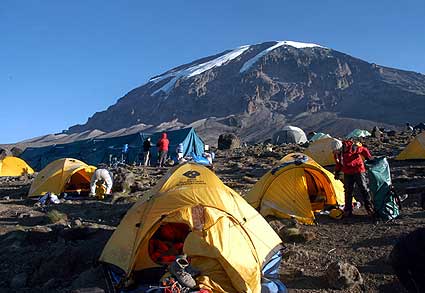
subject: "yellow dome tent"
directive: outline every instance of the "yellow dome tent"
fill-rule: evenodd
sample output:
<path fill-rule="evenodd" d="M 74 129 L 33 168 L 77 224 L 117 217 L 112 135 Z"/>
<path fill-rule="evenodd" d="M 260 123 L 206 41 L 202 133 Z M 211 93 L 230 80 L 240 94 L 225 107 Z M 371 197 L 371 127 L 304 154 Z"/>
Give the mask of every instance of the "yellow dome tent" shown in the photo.
<path fill-rule="evenodd" d="M 421 132 L 416 136 L 414 140 L 409 143 L 405 148 L 396 158 L 396 160 L 400 160 L 421 159 L 425 159 L 425 132 Z"/>
<path fill-rule="evenodd" d="M 186 163 L 173 168 L 159 181 L 157 185 L 129 210 L 107 243 L 100 257 L 100 261 L 114 265 L 122 269 L 128 279 L 134 279 L 138 272 L 163 266 L 153 260 L 150 250 L 152 240 L 161 227 L 168 224 L 182 224 L 188 227 L 188 233 L 184 239 L 183 252 L 191 258 L 192 265 L 201 271 L 201 276 L 196 278 L 200 288 L 207 288 L 215 292 L 261 292 L 261 269 L 270 256 L 277 252 L 280 246 L 281 240 L 260 214 L 254 209 L 240 196 L 236 192 L 224 185 L 214 173 L 205 167 L 192 163 Z"/>
<path fill-rule="evenodd" d="M 31 197 L 35 197 L 43 195 L 48 192 L 51 192 L 55 194 L 60 194 L 61 192 L 84 191 L 89 191 L 91 177 L 96 169 L 94 166 L 90 166 L 83 162 L 72 158 L 65 158 L 63 159 L 59 159 L 50 163 L 38 173 L 31 186 L 28 196 Z"/>
<path fill-rule="evenodd" d="M 15 157 L 8 156 L 0 160 L 0 176 L 21 176 L 27 174 L 33 174 L 34 170 L 23 160 L 19 158 Z"/>
<path fill-rule="evenodd" d="M 344 190 L 342 182 L 334 179 L 333 174 L 322 167 L 306 155 L 299 153 L 294 153 L 286 156 L 280 161 L 280 165 L 267 173 L 255 184 L 245 198 L 254 208 L 258 209 L 263 216 L 272 215 L 284 218 L 294 218 L 303 223 L 309 224 L 313 224 L 314 220 L 314 211 L 322 210 L 326 206 L 331 206 L 344 204 Z"/>
<path fill-rule="evenodd" d="M 340 140 L 333 138 L 329 137 L 325 138 L 319 139 L 311 143 L 308 148 L 304 152 L 305 154 L 316 161 L 319 165 L 324 166 L 335 165 L 335 161 L 334 159 L 332 146 Z"/>

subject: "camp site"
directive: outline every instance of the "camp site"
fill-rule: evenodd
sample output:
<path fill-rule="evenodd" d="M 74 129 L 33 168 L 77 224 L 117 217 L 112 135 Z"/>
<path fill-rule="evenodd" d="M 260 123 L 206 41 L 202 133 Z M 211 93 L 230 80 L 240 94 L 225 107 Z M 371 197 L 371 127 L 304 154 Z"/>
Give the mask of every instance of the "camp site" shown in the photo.
<path fill-rule="evenodd" d="M 270 0 L 158 1 L 58 0 L 29 1 L 1 0 L 0 8 L 0 292 L 129 293 L 425 293 L 425 1 L 348 1 Z"/>
<path fill-rule="evenodd" d="M 342 145 L 347 138 L 315 133 L 308 141 L 303 130 L 291 126 L 282 131 L 278 143 L 273 143 L 273 138 L 262 143 L 244 145 L 225 141 L 223 137 L 232 140 L 233 136 L 221 136 L 216 145 L 208 146 L 193 128 L 168 131 L 170 144 L 176 147 L 184 141 L 185 147 L 175 150 L 183 153 L 179 161 L 177 153 L 170 155 L 164 168 L 158 166 L 158 152 L 147 166 L 140 162 L 143 142 L 149 137 L 159 140 L 162 133 L 138 133 L 110 138 L 94 138 L 70 143 L 39 147 L 29 147 L 17 157 L 4 149 L 0 163 L 1 227 L 0 246 L 9 253 L 2 255 L 3 263 L 12 268 L 25 263 L 26 286 L 48 291 L 90 288 L 107 292 L 145 292 L 157 286 L 160 291 L 170 279 L 171 266 L 183 255 L 197 273 L 192 279 L 197 285 L 192 291 L 206 290 L 210 292 L 308 292 L 312 289 L 357 292 L 387 290 L 404 290 L 393 270 L 391 258 L 399 238 L 407 232 L 423 226 L 424 201 L 421 186 L 425 186 L 425 148 L 421 147 L 422 132 L 412 133 L 401 130 L 391 137 L 382 130 L 382 135 L 352 138 L 350 140 L 367 147 L 375 158 L 365 162 L 370 190 L 376 213 L 372 218 L 368 215 L 358 188 L 354 192 L 352 217 L 344 215 L 345 195 L 343 179 L 335 176 L 335 147 Z M 89 196 L 95 170 L 109 169 L 114 180 L 110 194 Z M 203 156 L 214 153 L 212 164 Z M 20 274 L 8 274 L 16 282 Z"/>

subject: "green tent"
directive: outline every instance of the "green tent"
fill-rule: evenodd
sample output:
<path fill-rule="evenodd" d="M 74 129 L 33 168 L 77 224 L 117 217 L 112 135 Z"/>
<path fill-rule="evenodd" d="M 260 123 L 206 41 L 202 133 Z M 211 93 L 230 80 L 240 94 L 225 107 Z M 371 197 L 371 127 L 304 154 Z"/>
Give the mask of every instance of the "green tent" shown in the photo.
<path fill-rule="evenodd" d="M 355 138 L 366 137 L 371 136 L 371 133 L 369 131 L 365 130 L 358 129 L 354 129 L 353 131 L 346 136 L 346 138 Z"/>
<path fill-rule="evenodd" d="M 372 192 L 374 206 L 376 211 L 381 218 L 385 220 L 390 220 L 396 218 L 400 215 L 399 207 L 396 201 L 396 196 L 391 190 L 391 186 L 392 184 L 391 179 L 390 168 L 387 160 L 384 156 L 380 158 L 376 158 L 372 160 L 367 161 L 366 165 L 368 170 L 369 183 L 371 194 Z"/>
<path fill-rule="evenodd" d="M 332 137 L 328 134 L 324 134 L 326 133 L 318 132 L 320 133 L 316 133 L 308 140 L 311 142 L 312 142 L 325 138 L 330 138 Z"/>

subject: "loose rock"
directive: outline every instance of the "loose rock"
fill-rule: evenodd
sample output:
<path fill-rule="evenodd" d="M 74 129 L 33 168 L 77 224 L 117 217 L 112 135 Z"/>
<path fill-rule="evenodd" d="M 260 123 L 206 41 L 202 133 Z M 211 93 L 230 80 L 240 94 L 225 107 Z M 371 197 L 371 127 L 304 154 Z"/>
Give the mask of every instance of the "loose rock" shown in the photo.
<path fill-rule="evenodd" d="M 330 264 L 326 271 L 325 277 L 328 282 L 329 286 L 335 289 L 345 289 L 350 288 L 356 285 L 363 285 L 363 279 L 360 273 L 356 267 L 350 264 L 338 261 Z"/>
<path fill-rule="evenodd" d="M 222 134 L 219 136 L 218 143 L 218 149 L 221 150 L 230 149 L 234 149 L 240 147 L 241 143 L 239 138 L 234 134 L 230 133 L 226 133 L 228 134 Z"/>

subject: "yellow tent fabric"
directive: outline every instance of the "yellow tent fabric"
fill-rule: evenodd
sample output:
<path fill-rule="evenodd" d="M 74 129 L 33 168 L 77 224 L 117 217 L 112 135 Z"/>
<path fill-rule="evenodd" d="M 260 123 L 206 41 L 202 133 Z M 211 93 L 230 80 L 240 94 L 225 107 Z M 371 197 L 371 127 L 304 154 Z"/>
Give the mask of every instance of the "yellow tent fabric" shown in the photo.
<path fill-rule="evenodd" d="M 281 240 L 260 214 L 254 209 L 237 193 L 223 184 L 217 176 L 210 170 L 200 165 L 192 163 L 185 163 L 172 169 L 159 181 L 157 185 L 129 210 L 107 243 L 99 260 L 114 265 L 125 271 L 127 278 L 131 278 L 135 271 L 161 266 L 151 259 L 149 255 L 149 241 L 162 223 L 184 223 L 189 226 L 190 231 L 184 242 L 183 252 L 191 257 L 193 266 L 201 270 L 202 276 L 197 278 L 200 287 L 209 289 L 215 292 L 261 292 L 261 268 L 267 259 L 276 252 L 280 245 Z"/>
<path fill-rule="evenodd" d="M 50 163 L 38 173 L 31 186 L 28 196 L 31 197 L 35 197 L 43 195 L 48 192 L 51 192 L 57 194 L 67 191 L 88 190 L 91 178 L 96 168 L 76 159 L 68 158 L 59 159 Z"/>
<path fill-rule="evenodd" d="M 406 147 L 396 158 L 396 160 L 400 160 L 419 159 L 425 159 L 425 132 L 422 132 L 416 136 L 414 140 L 409 143 Z"/>
<path fill-rule="evenodd" d="M 9 157 L 6 157 L 2 160 L 0 160 L 0 176 L 21 176 L 27 174 L 33 174 L 34 170 L 23 160 L 19 158 L 15 157 L 7 156 Z"/>
<path fill-rule="evenodd" d="M 327 166 L 336 164 L 335 163 L 333 153 L 332 146 L 334 143 L 340 141 L 334 138 L 324 138 L 315 141 L 310 144 L 308 148 L 304 151 L 305 154 L 310 157 L 322 166 Z"/>
<path fill-rule="evenodd" d="M 284 218 L 294 218 L 303 223 L 308 224 L 314 224 L 314 212 L 322 209 L 328 205 L 340 205 L 344 204 L 344 188 L 342 182 L 334 179 L 333 174 L 322 167 L 309 157 L 304 154 L 298 153 L 294 153 L 286 156 L 280 161 L 280 165 L 267 173 L 255 184 L 245 198 L 254 208 L 258 209 L 263 216 L 272 215 Z"/>

